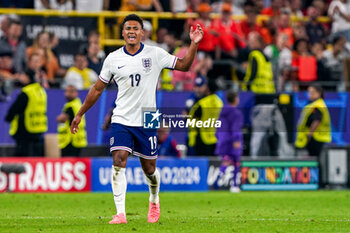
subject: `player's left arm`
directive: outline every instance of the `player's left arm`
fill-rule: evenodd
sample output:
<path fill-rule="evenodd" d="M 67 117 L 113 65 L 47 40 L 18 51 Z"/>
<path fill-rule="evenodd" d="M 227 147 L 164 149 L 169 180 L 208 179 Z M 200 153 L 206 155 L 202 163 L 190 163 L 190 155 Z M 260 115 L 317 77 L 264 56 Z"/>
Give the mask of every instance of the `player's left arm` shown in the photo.
<path fill-rule="evenodd" d="M 192 26 L 190 29 L 190 33 L 191 43 L 188 51 L 186 55 L 181 59 L 177 59 L 176 65 L 175 66 L 175 70 L 182 71 L 188 71 L 190 68 L 194 60 L 197 50 L 199 42 L 202 40 L 204 33 L 200 25 L 198 23 L 195 31 Z"/>

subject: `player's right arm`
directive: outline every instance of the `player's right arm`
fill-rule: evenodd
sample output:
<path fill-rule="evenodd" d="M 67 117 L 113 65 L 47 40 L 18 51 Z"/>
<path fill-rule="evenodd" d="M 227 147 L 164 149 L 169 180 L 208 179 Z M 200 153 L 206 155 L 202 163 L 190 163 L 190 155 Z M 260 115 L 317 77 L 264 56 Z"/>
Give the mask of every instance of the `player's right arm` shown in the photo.
<path fill-rule="evenodd" d="M 199 42 L 201 41 L 204 35 L 204 33 L 200 25 L 198 23 L 195 31 L 191 25 L 190 32 L 191 43 L 187 53 L 182 59 L 178 59 L 174 68 L 179 71 L 189 71 L 190 68 L 194 60 L 197 50 Z"/>
<path fill-rule="evenodd" d="M 80 121 L 81 123 L 81 119 L 86 112 L 94 105 L 101 95 L 108 83 L 102 82 L 99 78 L 97 81 L 90 90 L 87 96 L 84 101 L 83 105 L 82 106 L 73 120 L 70 128 L 72 134 L 75 134 L 78 130 Z"/>

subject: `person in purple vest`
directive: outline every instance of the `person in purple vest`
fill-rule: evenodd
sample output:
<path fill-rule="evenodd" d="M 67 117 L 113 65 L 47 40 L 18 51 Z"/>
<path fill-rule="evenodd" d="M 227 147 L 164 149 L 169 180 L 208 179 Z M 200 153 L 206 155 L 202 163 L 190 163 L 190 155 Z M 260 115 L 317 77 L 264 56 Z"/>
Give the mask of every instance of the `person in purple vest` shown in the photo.
<path fill-rule="evenodd" d="M 243 136 L 241 130 L 243 126 L 243 116 L 241 112 L 237 107 L 239 103 L 239 99 L 238 94 L 232 91 L 228 91 L 226 96 L 228 104 L 224 106 L 221 112 L 219 119 L 222 123 L 222 127 L 218 130 L 216 134 L 217 138 L 217 143 L 215 153 L 222 157 L 222 163 L 220 169 L 220 176 L 224 174 L 227 167 L 233 165 L 234 167 L 233 181 L 230 188 L 230 192 L 240 192 L 237 182 L 237 175 L 240 169 L 240 158 L 242 154 L 243 140 Z"/>

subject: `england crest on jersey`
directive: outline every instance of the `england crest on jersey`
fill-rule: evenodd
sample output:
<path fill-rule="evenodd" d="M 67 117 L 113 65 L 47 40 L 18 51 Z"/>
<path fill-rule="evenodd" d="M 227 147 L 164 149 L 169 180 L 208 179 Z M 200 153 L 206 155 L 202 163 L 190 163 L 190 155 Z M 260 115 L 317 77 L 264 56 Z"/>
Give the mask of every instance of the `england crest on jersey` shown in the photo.
<path fill-rule="evenodd" d="M 145 73 L 146 72 L 149 72 L 151 69 L 152 63 L 152 59 L 150 58 L 142 58 L 142 64 L 144 68 Z"/>

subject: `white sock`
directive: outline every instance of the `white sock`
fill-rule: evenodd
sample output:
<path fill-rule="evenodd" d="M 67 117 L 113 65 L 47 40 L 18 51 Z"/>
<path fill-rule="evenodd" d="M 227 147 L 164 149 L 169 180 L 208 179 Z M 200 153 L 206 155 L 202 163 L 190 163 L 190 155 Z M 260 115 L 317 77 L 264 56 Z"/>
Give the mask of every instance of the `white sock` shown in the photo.
<path fill-rule="evenodd" d="M 154 204 L 160 203 L 159 202 L 159 196 L 160 178 L 160 174 L 158 170 L 156 169 L 154 173 L 151 175 L 147 175 L 145 174 L 146 179 L 149 186 L 149 190 L 150 194 L 149 201 Z"/>
<path fill-rule="evenodd" d="M 112 177 L 111 181 L 114 198 L 115 206 L 116 206 L 117 214 L 124 213 L 125 216 L 125 200 L 127 184 L 125 173 L 125 168 L 118 167 L 116 166 L 112 166 Z"/>

